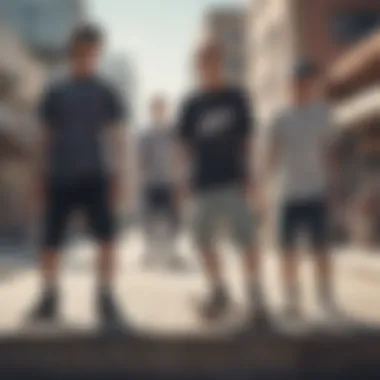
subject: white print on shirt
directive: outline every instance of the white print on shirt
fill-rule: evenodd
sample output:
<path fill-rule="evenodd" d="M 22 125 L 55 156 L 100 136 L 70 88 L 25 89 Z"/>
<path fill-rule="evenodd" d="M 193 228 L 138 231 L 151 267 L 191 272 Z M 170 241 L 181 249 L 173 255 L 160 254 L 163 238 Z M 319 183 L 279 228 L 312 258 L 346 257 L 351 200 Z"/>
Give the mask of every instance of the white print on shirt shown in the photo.
<path fill-rule="evenodd" d="M 218 109 L 207 112 L 201 119 L 199 128 L 198 133 L 201 137 L 211 137 L 221 133 L 230 128 L 233 123 L 235 117 L 235 113 L 232 109 L 228 109 L 222 108 L 224 109 Z"/>

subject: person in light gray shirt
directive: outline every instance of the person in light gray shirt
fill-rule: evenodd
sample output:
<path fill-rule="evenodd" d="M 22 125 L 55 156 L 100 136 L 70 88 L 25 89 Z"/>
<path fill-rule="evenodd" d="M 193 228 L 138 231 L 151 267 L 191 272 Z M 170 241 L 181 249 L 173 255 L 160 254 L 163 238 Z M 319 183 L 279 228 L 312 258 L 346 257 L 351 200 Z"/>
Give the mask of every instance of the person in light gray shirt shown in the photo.
<path fill-rule="evenodd" d="M 150 107 L 151 121 L 147 131 L 140 137 L 138 152 L 141 193 L 143 202 L 144 224 L 146 239 L 146 252 L 144 258 L 144 263 L 149 264 L 157 262 L 165 257 L 168 264 L 178 267 L 181 261 L 175 250 L 175 245 L 180 217 L 176 199 L 175 156 L 176 143 L 173 131 L 168 120 L 168 105 L 164 96 L 157 95 L 151 100 Z"/>
<path fill-rule="evenodd" d="M 310 236 L 311 249 L 315 256 L 319 286 L 318 296 L 323 309 L 329 311 L 336 311 L 332 293 L 332 267 L 329 255 L 329 222 L 331 173 L 329 169 L 334 169 L 335 165 L 333 150 L 333 129 L 329 106 L 320 92 L 321 77 L 317 68 L 310 63 L 305 62 L 295 67 L 293 92 L 295 96 L 295 106 L 280 112 L 269 127 L 270 135 L 266 173 L 274 171 L 277 175 L 277 186 L 281 209 L 279 228 L 280 245 L 283 255 L 283 277 L 287 299 L 286 311 L 293 316 L 299 313 L 299 299 L 300 291 L 297 281 L 297 265 L 295 253 L 295 247 L 296 239 L 301 228 L 305 228 Z"/>

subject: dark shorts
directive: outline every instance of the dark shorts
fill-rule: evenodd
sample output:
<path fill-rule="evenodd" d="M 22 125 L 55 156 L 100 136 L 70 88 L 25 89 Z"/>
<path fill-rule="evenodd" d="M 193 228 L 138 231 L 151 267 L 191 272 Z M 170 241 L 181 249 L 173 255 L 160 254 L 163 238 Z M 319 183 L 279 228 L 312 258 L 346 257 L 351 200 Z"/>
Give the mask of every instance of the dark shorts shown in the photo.
<path fill-rule="evenodd" d="M 170 228 L 176 229 L 178 224 L 178 211 L 176 202 L 174 189 L 169 186 L 149 186 L 144 189 L 144 199 L 146 227 L 149 229 L 152 223 L 153 219 L 162 218 L 168 223 Z"/>
<path fill-rule="evenodd" d="M 109 181 L 103 178 L 98 178 L 80 182 L 73 184 L 65 184 L 53 181 L 47 182 L 47 194 L 44 227 L 43 246 L 48 249 L 54 249 L 59 248 L 64 239 L 70 217 L 74 212 L 79 211 L 83 213 L 90 230 L 94 238 L 102 243 L 107 242 L 112 240 L 114 236 L 114 219 L 110 200 Z"/>
<path fill-rule="evenodd" d="M 328 247 L 328 211 L 327 202 L 323 199 L 311 199 L 307 200 L 293 201 L 285 204 L 283 208 L 280 223 L 280 242 L 283 250 L 294 250 L 299 231 L 304 231 L 308 233 L 313 250 L 322 250 Z"/>

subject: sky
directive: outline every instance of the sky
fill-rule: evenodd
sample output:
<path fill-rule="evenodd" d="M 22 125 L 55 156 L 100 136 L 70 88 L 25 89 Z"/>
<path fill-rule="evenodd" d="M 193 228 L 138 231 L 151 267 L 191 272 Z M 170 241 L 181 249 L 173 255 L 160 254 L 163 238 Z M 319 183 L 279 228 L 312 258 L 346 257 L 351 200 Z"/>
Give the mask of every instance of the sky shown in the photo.
<path fill-rule="evenodd" d="M 133 72 L 137 80 L 137 113 L 141 121 L 146 121 L 146 105 L 151 95 L 160 92 L 165 93 L 174 105 L 185 92 L 189 86 L 191 63 L 191 53 L 194 48 L 200 29 L 203 12 L 213 5 L 228 5 L 245 4 L 247 0 L 88 0 L 90 17 L 107 29 L 109 48 L 110 52 L 125 54 L 131 61 Z"/>

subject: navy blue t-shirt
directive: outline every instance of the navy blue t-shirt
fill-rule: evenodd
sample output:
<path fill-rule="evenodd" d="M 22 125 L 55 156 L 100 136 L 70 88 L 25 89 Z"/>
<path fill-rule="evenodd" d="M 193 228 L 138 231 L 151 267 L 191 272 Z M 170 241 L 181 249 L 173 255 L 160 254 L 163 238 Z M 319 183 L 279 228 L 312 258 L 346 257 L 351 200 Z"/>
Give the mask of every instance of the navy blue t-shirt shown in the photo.
<path fill-rule="evenodd" d="M 248 171 L 248 162 L 246 144 L 253 130 L 253 122 L 248 97 L 240 90 L 226 88 L 215 92 L 204 92 L 196 94 L 186 101 L 182 109 L 178 128 L 179 138 L 189 148 L 192 162 L 193 178 L 195 188 L 200 191 L 227 186 L 231 184 L 243 184 L 247 181 Z"/>
<path fill-rule="evenodd" d="M 121 99 L 114 89 L 100 78 L 93 76 L 82 78 L 77 78 L 69 76 L 52 85 L 45 93 L 40 104 L 39 112 L 41 121 L 51 132 L 51 141 L 47 175 L 51 178 L 62 181 L 74 181 L 85 178 L 96 178 L 107 174 L 108 169 L 105 156 L 104 133 L 106 128 L 125 119 L 125 111 Z"/>

